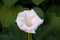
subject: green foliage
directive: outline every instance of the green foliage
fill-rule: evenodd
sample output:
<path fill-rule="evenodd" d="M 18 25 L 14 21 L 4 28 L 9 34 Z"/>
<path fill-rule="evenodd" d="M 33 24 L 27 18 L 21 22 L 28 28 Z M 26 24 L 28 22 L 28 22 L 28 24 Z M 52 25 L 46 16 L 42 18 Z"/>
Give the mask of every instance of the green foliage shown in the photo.
<path fill-rule="evenodd" d="M 55 36 L 51 34 L 53 33 L 49 32 L 48 33 L 42 40 L 56 40 Z"/>
<path fill-rule="evenodd" d="M 10 26 L 9 30 L 10 32 L 9 33 L 11 38 L 15 40 L 27 40 L 27 33 L 24 32 L 19 29 L 18 27 L 15 23 L 11 23 Z"/>
<path fill-rule="evenodd" d="M 35 10 L 35 11 L 39 16 L 40 17 L 43 19 L 44 19 L 44 15 L 42 9 L 41 9 L 37 7 L 32 8 Z"/>
<path fill-rule="evenodd" d="M 32 0 L 32 2 L 36 4 L 37 5 L 38 5 L 45 1 L 46 0 Z"/>
<path fill-rule="evenodd" d="M 13 40 L 11 39 L 10 39 L 9 35 L 5 34 L 0 34 L 0 40 Z"/>
<path fill-rule="evenodd" d="M 14 23 L 17 16 L 17 13 L 21 11 L 22 9 L 22 7 L 21 6 L 11 7 L 9 8 L 4 5 L 3 5 L 0 11 L 0 19 L 2 20 L 0 20 L 2 24 L 4 27 L 8 27 L 10 22 L 14 21 Z M 2 18 L 1 19 L 1 17 L 2 17 Z"/>
<path fill-rule="evenodd" d="M 31 0 L 19 0 L 19 3 L 20 1 L 22 5 L 25 5 L 31 3 Z"/>
<path fill-rule="evenodd" d="M 11 6 L 15 4 L 18 0 L 3 0 L 3 3 L 8 6 L 10 7 Z"/>
<path fill-rule="evenodd" d="M 60 40 L 60 0 L 0 0 L 0 40 L 27 40 L 27 33 L 23 32 L 25 31 L 20 30 L 15 22 L 17 16 L 19 12 L 24 11 L 22 10 L 34 9 L 34 10 L 37 14 L 38 16 L 39 14 L 39 18 L 40 16 L 43 20 L 44 18 L 44 22 L 41 26 L 40 25 L 36 31 L 36 34 L 32 34 L 32 36 L 33 40 Z"/>
<path fill-rule="evenodd" d="M 50 30 L 49 31 L 48 25 L 44 25 L 43 27 L 42 25 L 38 27 L 40 28 L 37 29 L 37 33 L 35 34 L 36 40 L 42 40 L 47 34 Z"/>
<path fill-rule="evenodd" d="M 54 32 L 58 40 L 60 40 L 60 36 L 59 38 L 60 34 L 60 16 L 56 15 L 59 14 L 60 10 L 59 9 L 56 5 L 53 6 L 49 8 L 51 9 L 49 9 L 47 14 L 48 14 L 49 19 L 49 23 L 50 31 L 51 29 L 53 33 Z"/>

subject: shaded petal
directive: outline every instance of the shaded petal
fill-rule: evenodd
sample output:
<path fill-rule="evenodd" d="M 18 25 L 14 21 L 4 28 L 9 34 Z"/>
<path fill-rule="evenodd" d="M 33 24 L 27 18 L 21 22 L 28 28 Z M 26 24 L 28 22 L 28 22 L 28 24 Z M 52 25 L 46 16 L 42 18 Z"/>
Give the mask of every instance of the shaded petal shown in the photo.
<path fill-rule="evenodd" d="M 25 18 L 25 16 L 23 12 L 20 12 L 20 14 L 19 12 L 16 20 L 16 24 L 17 22 L 18 27 L 20 27 L 24 24 Z"/>

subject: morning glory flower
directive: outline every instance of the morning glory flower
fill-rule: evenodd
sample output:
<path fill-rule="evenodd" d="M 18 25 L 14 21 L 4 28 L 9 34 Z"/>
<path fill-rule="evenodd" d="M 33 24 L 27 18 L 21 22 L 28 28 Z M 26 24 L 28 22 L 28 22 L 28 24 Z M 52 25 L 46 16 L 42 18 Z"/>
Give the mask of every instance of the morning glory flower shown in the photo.
<path fill-rule="evenodd" d="M 35 31 L 37 30 L 38 26 L 40 26 L 43 22 L 44 20 L 39 17 L 36 12 L 32 9 L 30 10 L 25 10 L 22 12 L 18 13 L 17 17 L 16 22 L 19 28 L 20 29 L 28 33 L 37 33 Z"/>

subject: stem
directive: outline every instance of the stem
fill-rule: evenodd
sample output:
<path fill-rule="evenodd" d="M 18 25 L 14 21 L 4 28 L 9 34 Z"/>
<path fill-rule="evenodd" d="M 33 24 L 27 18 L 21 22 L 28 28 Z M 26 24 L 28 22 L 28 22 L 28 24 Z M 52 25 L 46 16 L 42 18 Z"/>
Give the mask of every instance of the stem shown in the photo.
<path fill-rule="evenodd" d="M 29 32 L 28 35 L 28 40 L 32 40 L 32 36 Z"/>

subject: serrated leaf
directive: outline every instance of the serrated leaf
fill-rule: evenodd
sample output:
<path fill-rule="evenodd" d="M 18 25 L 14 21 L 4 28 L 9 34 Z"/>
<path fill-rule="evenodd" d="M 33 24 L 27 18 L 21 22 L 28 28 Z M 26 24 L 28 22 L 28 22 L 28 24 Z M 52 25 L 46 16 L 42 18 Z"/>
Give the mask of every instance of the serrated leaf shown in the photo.
<path fill-rule="evenodd" d="M 23 7 L 22 6 L 18 6 L 9 8 L 5 6 L 3 6 L 0 11 L 0 19 L 1 23 L 3 26 L 4 27 L 8 27 L 10 22 L 15 22 L 15 20 L 17 16 L 18 12 L 22 11 L 23 9 Z"/>
<path fill-rule="evenodd" d="M 33 3 L 37 5 L 38 5 L 45 1 L 46 0 L 32 0 Z"/>
<path fill-rule="evenodd" d="M 10 7 L 11 6 L 15 4 L 18 0 L 3 0 L 3 3 L 8 6 Z"/>
<path fill-rule="evenodd" d="M 37 7 L 33 8 L 34 10 L 40 18 L 44 19 L 44 14 L 42 10 L 43 9 L 41 9 Z"/>

